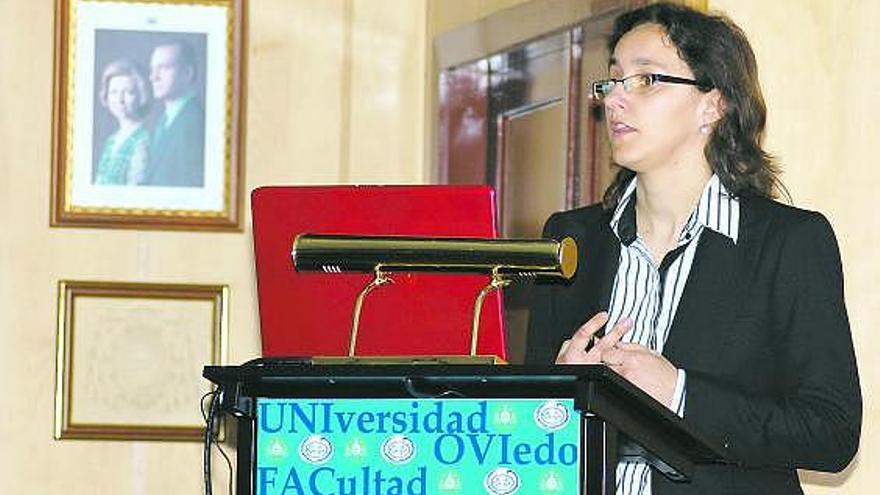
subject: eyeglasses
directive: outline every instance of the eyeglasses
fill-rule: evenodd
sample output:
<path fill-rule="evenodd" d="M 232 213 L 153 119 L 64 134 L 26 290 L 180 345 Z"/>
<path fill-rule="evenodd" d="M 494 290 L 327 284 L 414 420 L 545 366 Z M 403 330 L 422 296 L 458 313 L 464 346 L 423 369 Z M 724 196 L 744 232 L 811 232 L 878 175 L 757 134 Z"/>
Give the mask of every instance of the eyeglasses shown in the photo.
<path fill-rule="evenodd" d="M 611 78 L 603 80 L 595 81 L 591 83 L 592 95 L 595 100 L 601 101 L 612 92 L 616 84 L 622 84 L 624 91 L 633 94 L 643 94 L 647 92 L 658 83 L 665 83 L 680 84 L 696 86 L 702 90 L 706 90 L 711 89 L 711 85 L 699 82 L 695 80 L 661 74 L 649 73 L 651 74 L 636 74 L 620 79 Z"/>

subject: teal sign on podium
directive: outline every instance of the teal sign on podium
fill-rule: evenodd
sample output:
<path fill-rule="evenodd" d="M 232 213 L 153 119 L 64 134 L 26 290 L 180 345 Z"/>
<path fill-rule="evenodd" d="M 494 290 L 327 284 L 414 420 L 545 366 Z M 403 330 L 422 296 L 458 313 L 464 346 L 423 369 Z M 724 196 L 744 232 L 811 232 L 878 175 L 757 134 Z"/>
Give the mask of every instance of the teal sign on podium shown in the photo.
<path fill-rule="evenodd" d="M 581 494 L 582 463 L 580 418 L 571 399 L 321 399 L 257 398 L 255 492 L 260 495 L 446 495 Z"/>

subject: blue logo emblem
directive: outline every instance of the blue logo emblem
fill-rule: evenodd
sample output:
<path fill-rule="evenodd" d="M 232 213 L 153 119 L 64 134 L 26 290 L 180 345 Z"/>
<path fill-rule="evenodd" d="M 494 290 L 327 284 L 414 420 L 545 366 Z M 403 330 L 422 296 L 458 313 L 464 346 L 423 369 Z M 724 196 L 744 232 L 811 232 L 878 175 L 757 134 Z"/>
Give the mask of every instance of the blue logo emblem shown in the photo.
<path fill-rule="evenodd" d="M 555 400 L 549 400 L 535 409 L 534 414 L 534 420 L 539 427 L 546 431 L 556 431 L 561 429 L 567 425 L 570 420 L 569 410 L 562 404 Z"/>
<path fill-rule="evenodd" d="M 321 464 L 329 460 L 333 452 L 333 446 L 328 439 L 320 435 L 310 435 L 303 440 L 299 447 L 300 455 L 303 460 L 312 464 Z"/>
<path fill-rule="evenodd" d="M 415 445 L 409 438 L 403 435 L 393 435 L 383 442 L 381 449 L 382 456 L 389 462 L 393 464 L 403 464 L 408 462 L 415 456 Z"/>
<path fill-rule="evenodd" d="M 497 468 L 489 473 L 484 480 L 484 486 L 488 493 L 494 495 L 509 495 L 514 493 L 520 488 L 520 480 L 518 475 L 512 470 L 505 468 Z"/>

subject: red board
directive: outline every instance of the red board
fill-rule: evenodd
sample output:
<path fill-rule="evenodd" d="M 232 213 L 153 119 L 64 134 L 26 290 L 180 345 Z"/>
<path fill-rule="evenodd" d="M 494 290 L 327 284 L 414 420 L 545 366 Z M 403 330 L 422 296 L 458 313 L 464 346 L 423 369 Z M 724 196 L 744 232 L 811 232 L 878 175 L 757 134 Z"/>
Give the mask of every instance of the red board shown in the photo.
<path fill-rule="evenodd" d="M 301 233 L 495 238 L 497 234 L 494 190 L 484 186 L 273 186 L 257 188 L 252 194 L 253 227 L 263 355 L 267 357 L 292 356 L 346 356 L 348 351 L 352 312 L 357 294 L 372 278 L 371 274 L 348 273 L 295 272 L 290 255 L 293 239 Z M 473 305 L 476 296 L 489 280 L 488 276 L 475 275 L 395 273 L 390 276 L 395 282 L 377 288 L 367 295 L 362 309 L 356 355 L 468 355 Z M 500 295 L 495 293 L 486 298 L 481 315 L 478 354 L 506 357 Z"/>

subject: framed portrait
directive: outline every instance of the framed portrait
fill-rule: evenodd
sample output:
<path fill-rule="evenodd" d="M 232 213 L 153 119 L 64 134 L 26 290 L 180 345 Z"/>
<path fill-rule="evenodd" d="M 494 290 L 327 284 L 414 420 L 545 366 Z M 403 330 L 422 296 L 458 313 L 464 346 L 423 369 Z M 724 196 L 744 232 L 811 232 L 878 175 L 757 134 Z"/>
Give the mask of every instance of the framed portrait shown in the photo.
<path fill-rule="evenodd" d="M 56 0 L 51 225 L 65 227 L 99 227 L 156 229 L 240 230 L 243 173 L 245 37 L 245 0 Z"/>
<path fill-rule="evenodd" d="M 54 439 L 181 440 L 201 441 L 205 426 L 200 409 L 200 398 L 212 388 L 201 376 L 204 365 L 225 365 L 227 351 L 229 290 L 227 286 L 73 281 L 60 281 L 58 285 L 58 312 L 54 430 Z"/>

